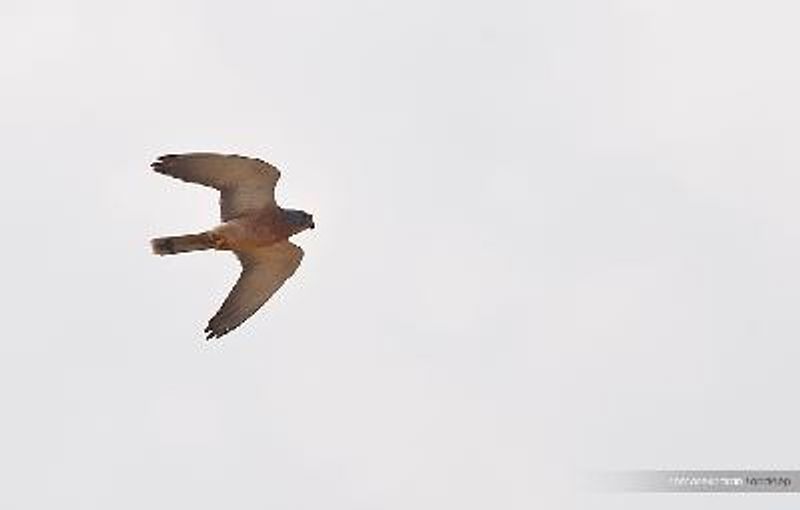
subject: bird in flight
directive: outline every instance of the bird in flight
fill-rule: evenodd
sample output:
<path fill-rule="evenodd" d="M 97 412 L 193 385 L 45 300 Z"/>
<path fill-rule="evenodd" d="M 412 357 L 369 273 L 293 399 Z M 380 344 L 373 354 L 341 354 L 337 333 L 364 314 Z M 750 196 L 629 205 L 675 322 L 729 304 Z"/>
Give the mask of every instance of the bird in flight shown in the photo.
<path fill-rule="evenodd" d="M 315 227 L 312 215 L 300 210 L 284 209 L 276 204 L 274 192 L 280 173 L 273 165 L 258 159 L 240 156 L 209 153 L 190 153 L 177 155 L 163 155 L 151 164 L 154 171 L 186 181 L 211 187 L 220 191 L 221 224 L 207 231 L 195 234 L 156 238 L 151 240 L 152 251 L 158 255 L 168 255 L 207 249 L 232 251 L 240 261 L 242 270 L 238 280 L 218 311 L 210 320 L 205 330 L 208 339 L 221 337 L 236 328 L 257 311 L 283 284 L 296 271 L 304 255 L 303 250 L 288 240 L 290 236 Z"/>

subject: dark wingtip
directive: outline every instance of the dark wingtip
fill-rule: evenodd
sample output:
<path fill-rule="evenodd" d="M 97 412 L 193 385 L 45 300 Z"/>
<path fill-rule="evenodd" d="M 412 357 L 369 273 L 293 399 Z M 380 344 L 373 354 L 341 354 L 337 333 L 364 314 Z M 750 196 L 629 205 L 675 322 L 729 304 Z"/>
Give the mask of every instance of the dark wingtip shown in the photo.
<path fill-rule="evenodd" d="M 167 154 L 156 157 L 156 161 L 152 162 L 150 166 L 157 171 L 171 160 L 173 160 L 179 156 L 176 154 Z"/>

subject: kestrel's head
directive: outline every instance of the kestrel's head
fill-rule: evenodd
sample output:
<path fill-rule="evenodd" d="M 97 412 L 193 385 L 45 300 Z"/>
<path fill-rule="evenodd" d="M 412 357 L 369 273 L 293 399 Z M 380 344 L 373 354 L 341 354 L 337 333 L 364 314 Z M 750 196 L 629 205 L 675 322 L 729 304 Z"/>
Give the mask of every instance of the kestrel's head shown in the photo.
<path fill-rule="evenodd" d="M 315 225 L 313 220 L 313 216 L 305 211 L 289 209 L 285 211 L 286 218 L 288 223 L 291 224 L 295 233 L 308 229 L 314 229 Z"/>

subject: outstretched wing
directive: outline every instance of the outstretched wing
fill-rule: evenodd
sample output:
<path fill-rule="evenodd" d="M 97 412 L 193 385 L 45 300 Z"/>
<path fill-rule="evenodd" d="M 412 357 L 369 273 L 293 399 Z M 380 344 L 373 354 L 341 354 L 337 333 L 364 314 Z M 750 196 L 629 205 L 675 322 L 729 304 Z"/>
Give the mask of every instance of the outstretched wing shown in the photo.
<path fill-rule="evenodd" d="M 157 172 L 190 182 L 212 187 L 221 191 L 220 203 L 222 220 L 226 221 L 241 215 L 275 205 L 274 190 L 281 173 L 276 168 L 263 160 L 234 155 L 226 155 L 211 153 L 190 153 L 178 155 L 164 155 L 150 165 Z"/>
<path fill-rule="evenodd" d="M 243 267 L 240 277 L 218 312 L 209 322 L 205 330 L 208 339 L 222 336 L 234 329 L 257 311 L 282 285 L 295 271 L 303 258 L 303 249 L 289 242 L 285 241 L 265 248 L 235 252 Z"/>

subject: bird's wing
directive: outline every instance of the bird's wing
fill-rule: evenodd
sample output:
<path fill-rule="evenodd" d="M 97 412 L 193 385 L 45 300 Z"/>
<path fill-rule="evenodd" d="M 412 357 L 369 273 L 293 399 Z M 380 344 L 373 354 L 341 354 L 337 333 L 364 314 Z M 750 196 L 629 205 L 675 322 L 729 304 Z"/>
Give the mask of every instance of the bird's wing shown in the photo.
<path fill-rule="evenodd" d="M 242 272 L 237 282 L 219 310 L 209 322 L 205 330 L 208 339 L 222 336 L 234 329 L 257 311 L 282 285 L 295 271 L 303 258 L 303 249 L 289 242 L 285 241 L 267 247 L 244 251 L 237 251 L 236 254 L 242 265 Z"/>
<path fill-rule="evenodd" d="M 226 221 L 246 213 L 260 210 L 266 207 L 275 205 L 274 190 L 281 173 L 276 168 L 263 160 L 240 156 L 209 153 L 190 153 L 178 155 L 163 155 L 150 165 L 157 172 L 190 182 L 212 187 L 221 191 L 220 203 L 222 220 Z"/>

